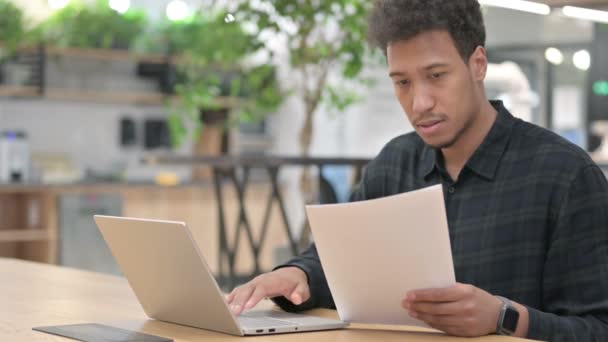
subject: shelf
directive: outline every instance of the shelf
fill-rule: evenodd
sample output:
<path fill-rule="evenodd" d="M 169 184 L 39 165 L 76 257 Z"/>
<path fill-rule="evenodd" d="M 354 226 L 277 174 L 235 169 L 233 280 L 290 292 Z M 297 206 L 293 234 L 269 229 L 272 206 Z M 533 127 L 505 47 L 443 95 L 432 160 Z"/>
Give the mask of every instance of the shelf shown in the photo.
<path fill-rule="evenodd" d="M 0 86 L 0 96 L 7 97 L 35 97 L 40 95 L 40 88 L 33 86 Z"/>
<path fill-rule="evenodd" d="M 145 92 L 127 92 L 129 91 L 117 92 L 87 91 L 82 91 L 69 89 L 53 88 L 47 88 L 43 97 L 43 98 L 51 100 L 65 101 L 88 102 L 110 103 L 123 104 L 150 105 L 162 105 L 171 97 L 161 93 Z"/>
<path fill-rule="evenodd" d="M 0 230 L 0 242 L 16 242 L 39 241 L 46 241 L 51 240 L 50 234 L 47 230 L 35 229 L 19 229 L 15 230 Z"/>
<path fill-rule="evenodd" d="M 174 63 L 180 59 L 179 57 L 160 54 L 146 54 L 136 53 L 128 50 L 108 49 L 86 48 L 63 47 L 43 45 L 46 56 L 73 57 L 95 59 L 114 61 L 130 61 L 156 63 Z M 17 48 L 16 51 L 23 53 L 37 53 L 41 51 L 41 45 L 35 46 L 22 46 Z M 5 47 L 4 43 L 0 42 L 0 48 Z"/>
<path fill-rule="evenodd" d="M 140 54 L 125 50 L 100 49 L 90 48 L 65 48 L 50 46 L 45 49 L 48 56 L 71 57 L 105 60 L 110 61 L 132 61 L 139 62 L 156 63 L 160 64 L 169 62 L 173 63 L 175 58 L 159 54 Z"/>
<path fill-rule="evenodd" d="M 90 102 L 143 105 L 164 105 L 166 100 L 172 97 L 162 93 L 148 92 L 134 92 L 124 91 L 120 92 L 86 91 L 74 89 L 54 88 L 49 88 L 45 89 L 44 95 L 41 95 L 39 88 L 34 86 L 22 86 L 0 85 L 0 97 L 26 97 L 62 101 Z"/>
<path fill-rule="evenodd" d="M 158 64 L 170 63 L 174 64 L 184 62 L 188 58 L 181 56 L 168 56 L 160 54 L 139 54 L 126 50 L 101 49 L 89 48 L 65 48 L 53 46 L 25 46 L 17 48 L 18 52 L 38 54 L 43 60 L 31 68 L 39 68 L 36 72 L 40 74 L 36 79 L 42 84 L 38 86 L 32 86 L 0 85 L 0 97 L 25 97 L 64 101 L 87 102 L 140 105 L 161 106 L 166 104 L 168 100 L 179 100 L 175 95 L 160 92 L 114 91 L 86 90 L 76 89 L 56 88 L 45 86 L 44 81 L 44 65 L 44 57 L 72 57 L 86 59 L 109 61 L 129 61 Z M 243 101 L 232 97 L 224 97 L 217 100 L 220 106 L 227 108 L 233 108 Z M 0 47 L 4 46 L 0 41 Z"/>
<path fill-rule="evenodd" d="M 125 104 L 146 105 L 162 105 L 171 97 L 161 93 L 145 92 L 130 92 L 126 91 L 120 92 L 111 92 L 89 91 L 55 88 L 46 89 L 44 95 L 40 95 L 40 91 L 38 87 L 21 86 L 8 86 L 2 85 L 0 88 L 0 96 L 5 97 L 28 97 L 62 101 L 89 102 Z"/>
<path fill-rule="evenodd" d="M 88 102 L 99 103 L 124 104 L 160 106 L 165 105 L 167 100 L 174 100 L 178 97 L 158 92 L 149 92 L 109 91 L 86 91 L 73 89 L 59 88 L 46 88 L 44 95 L 40 95 L 40 91 L 38 87 L 28 86 L 12 86 L 0 85 L 0 97 L 34 97 L 44 99 L 60 101 Z M 241 100 L 230 97 L 223 97 L 218 99 L 219 104 L 227 108 L 231 108 L 237 106 Z"/>

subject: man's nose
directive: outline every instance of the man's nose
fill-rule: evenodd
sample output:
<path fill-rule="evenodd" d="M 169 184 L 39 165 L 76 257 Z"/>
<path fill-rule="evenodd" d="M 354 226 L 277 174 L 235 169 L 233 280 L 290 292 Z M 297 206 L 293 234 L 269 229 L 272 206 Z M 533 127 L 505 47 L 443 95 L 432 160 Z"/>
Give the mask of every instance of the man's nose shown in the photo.
<path fill-rule="evenodd" d="M 424 86 L 419 86 L 414 88 L 412 100 L 412 109 L 414 113 L 419 114 L 431 112 L 435 105 L 434 99 L 428 88 Z"/>

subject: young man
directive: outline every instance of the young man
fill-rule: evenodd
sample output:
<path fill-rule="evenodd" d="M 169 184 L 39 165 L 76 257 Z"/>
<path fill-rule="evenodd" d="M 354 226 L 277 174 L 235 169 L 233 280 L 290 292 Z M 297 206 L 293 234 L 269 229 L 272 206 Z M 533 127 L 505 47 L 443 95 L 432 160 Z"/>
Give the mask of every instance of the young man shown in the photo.
<path fill-rule="evenodd" d="M 501 103 L 487 101 L 483 83 L 488 63 L 485 48 L 485 29 L 478 0 L 378 0 L 370 18 L 370 39 L 385 52 L 396 95 L 415 131 L 392 140 L 369 165 L 362 181 L 352 196 L 353 201 L 371 199 L 418 189 L 436 184 L 443 185 L 457 285 L 442 289 L 422 289 L 410 292 L 402 302 L 404 312 L 450 334 L 461 336 L 479 336 L 496 333 L 553 341 L 608 341 L 608 184 L 604 175 L 585 152 L 549 131 L 514 118 Z M 260 276 L 233 291 L 228 299 L 236 313 L 251 308 L 265 297 L 272 297 L 284 309 L 292 311 L 334 306 L 314 244 L 310 249 L 274 271 Z"/>

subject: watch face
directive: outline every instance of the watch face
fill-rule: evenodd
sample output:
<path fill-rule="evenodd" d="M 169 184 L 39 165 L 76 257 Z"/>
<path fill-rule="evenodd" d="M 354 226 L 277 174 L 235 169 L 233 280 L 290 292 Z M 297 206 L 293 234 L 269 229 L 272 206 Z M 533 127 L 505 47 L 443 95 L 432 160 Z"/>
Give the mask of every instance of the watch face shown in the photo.
<path fill-rule="evenodd" d="M 511 332 L 515 332 L 517 328 L 519 317 L 519 313 L 518 311 L 514 309 L 509 307 L 505 312 L 505 315 L 502 324 L 502 328 Z"/>

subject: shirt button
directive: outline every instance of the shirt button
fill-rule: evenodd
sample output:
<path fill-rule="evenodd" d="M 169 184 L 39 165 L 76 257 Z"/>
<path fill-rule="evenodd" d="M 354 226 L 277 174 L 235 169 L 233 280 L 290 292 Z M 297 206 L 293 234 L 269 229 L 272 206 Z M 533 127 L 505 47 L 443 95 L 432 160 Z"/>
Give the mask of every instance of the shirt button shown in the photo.
<path fill-rule="evenodd" d="M 448 192 L 451 194 L 454 194 L 455 192 L 455 188 L 451 186 L 448 188 Z"/>

